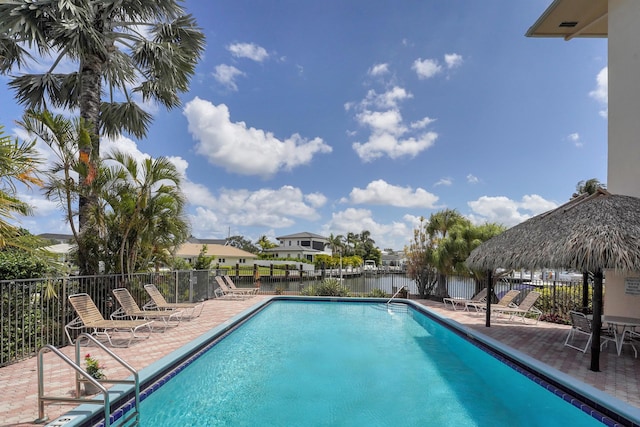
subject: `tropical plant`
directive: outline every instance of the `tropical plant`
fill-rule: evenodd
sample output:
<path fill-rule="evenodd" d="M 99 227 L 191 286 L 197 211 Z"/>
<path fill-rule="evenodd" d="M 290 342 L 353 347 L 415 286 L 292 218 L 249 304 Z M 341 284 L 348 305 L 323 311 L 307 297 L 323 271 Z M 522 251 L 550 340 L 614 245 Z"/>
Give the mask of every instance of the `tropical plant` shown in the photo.
<path fill-rule="evenodd" d="M 184 217 L 185 198 L 180 189 L 181 177 L 174 164 L 166 158 L 162 157 L 156 159 L 146 158 L 139 162 L 130 155 L 117 151 L 106 158 L 113 164 L 103 175 L 110 178 L 102 196 L 110 209 L 106 215 L 106 222 L 111 240 L 109 246 L 117 255 L 115 270 L 127 274 L 148 268 L 152 255 L 162 251 L 168 251 L 186 241 L 188 226 Z"/>
<path fill-rule="evenodd" d="M 576 186 L 576 191 L 572 194 L 571 199 L 575 198 L 583 194 L 588 194 L 590 195 L 595 193 L 599 189 L 606 189 L 606 184 L 602 183 L 596 178 L 591 178 L 591 179 L 579 181 Z"/>
<path fill-rule="evenodd" d="M 456 253 L 455 241 L 447 241 L 449 233 L 454 227 L 462 227 L 469 226 L 470 222 L 454 209 L 446 209 L 431 215 L 426 227 L 426 231 L 433 246 L 432 260 L 434 265 L 438 271 L 438 280 L 435 295 L 442 297 L 448 297 L 447 284 L 447 275 L 452 273 L 455 267 L 455 251 Z"/>
<path fill-rule="evenodd" d="M 278 244 L 270 241 L 266 235 L 261 235 L 263 236 L 260 236 L 256 243 L 260 248 L 261 249 L 261 253 L 269 249 L 274 248 L 278 246 Z"/>
<path fill-rule="evenodd" d="M 198 256 L 193 264 L 193 268 L 196 270 L 208 270 L 215 259 L 215 256 L 206 256 L 208 250 L 207 245 L 202 245 L 200 252 Z"/>
<path fill-rule="evenodd" d="M 492 223 L 488 223 L 476 226 L 454 210 L 447 210 L 432 214 L 428 221 L 421 217 L 420 222 L 414 230 L 413 240 L 405 249 L 405 254 L 407 258 L 407 274 L 416 281 L 419 295 L 423 297 L 430 295 L 443 298 L 448 296 L 447 285 L 447 279 L 448 275 L 471 276 L 479 283 L 485 278 L 486 272 L 470 270 L 465 263 L 471 251 L 483 242 L 504 231 L 504 226 Z"/>
<path fill-rule="evenodd" d="M 19 198 L 17 184 L 20 183 L 29 188 L 33 186 L 39 186 L 43 183 L 36 173 L 41 162 L 35 147 L 35 142 L 21 142 L 4 134 L 4 127 L 0 124 L 0 248 L 16 245 L 22 233 L 19 228 L 12 225 L 9 221 L 15 219 L 17 215 L 25 216 L 32 213 L 31 207 Z"/>
<path fill-rule="evenodd" d="M 350 291 L 348 287 L 344 286 L 338 279 L 329 278 L 324 280 L 318 285 L 313 285 L 303 288 L 299 294 L 307 296 L 340 296 L 344 297 L 349 296 Z"/>
<path fill-rule="evenodd" d="M 85 366 L 85 370 L 89 376 L 93 378 L 98 380 L 102 379 L 106 379 L 106 376 L 103 370 L 106 368 L 101 364 L 98 359 L 94 357 L 89 353 L 87 353 L 84 358 Z"/>
<path fill-rule="evenodd" d="M 43 0 L 38 2 L 24 1 L 0 1 L 0 74 L 11 74 L 9 85 L 15 92 L 18 102 L 28 109 L 44 109 L 48 106 L 70 110 L 79 109 L 80 116 L 89 127 L 89 142 L 79 144 L 79 161 L 85 165 L 79 184 L 87 188 L 79 194 L 79 226 L 82 233 L 89 223 L 87 218 L 96 199 L 91 193 L 91 184 L 98 172 L 101 134 L 116 138 L 123 131 L 141 138 L 145 136 L 151 121 L 151 115 L 139 106 L 133 95 L 138 95 L 143 102 L 156 102 L 170 109 L 180 105 L 179 92 L 187 92 L 189 80 L 204 49 L 204 36 L 192 16 L 186 14 L 177 0 L 161 0 L 151 1 L 81 0 L 71 1 Z M 41 61 L 52 65 L 43 73 L 26 73 L 28 62 L 36 53 Z M 80 257 L 89 256 L 87 250 L 98 250 L 89 246 L 79 251 Z M 78 70 L 70 73 L 61 72 L 71 64 Z M 80 262 L 83 270 L 96 267 Z M 81 271 L 91 274 L 96 271 Z"/>

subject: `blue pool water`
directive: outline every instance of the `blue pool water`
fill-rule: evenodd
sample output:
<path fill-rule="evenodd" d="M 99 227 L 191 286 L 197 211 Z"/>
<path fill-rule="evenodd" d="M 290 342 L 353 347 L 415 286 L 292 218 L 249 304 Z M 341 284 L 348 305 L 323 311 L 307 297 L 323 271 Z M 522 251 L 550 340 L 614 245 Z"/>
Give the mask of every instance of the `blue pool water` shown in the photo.
<path fill-rule="evenodd" d="M 267 306 L 143 401 L 141 408 L 141 426 L 485 426 L 551 426 L 556 425 L 603 426 L 600 422 L 556 396 L 441 325 L 409 307 L 390 310 L 383 304 L 288 301 L 277 301 Z"/>

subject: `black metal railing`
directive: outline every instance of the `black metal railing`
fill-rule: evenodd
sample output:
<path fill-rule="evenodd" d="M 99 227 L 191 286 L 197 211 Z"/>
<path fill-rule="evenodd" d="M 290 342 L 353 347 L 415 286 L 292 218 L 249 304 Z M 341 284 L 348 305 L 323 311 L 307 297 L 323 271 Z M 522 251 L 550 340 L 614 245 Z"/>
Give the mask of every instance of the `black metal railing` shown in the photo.
<path fill-rule="evenodd" d="M 420 296 L 414 281 L 401 271 L 363 271 L 359 269 L 309 270 L 302 265 L 276 266 L 244 266 L 238 265 L 229 269 L 166 271 L 125 275 L 72 276 L 52 278 L 0 281 L 0 324 L 1 330 L 0 367 L 34 356 L 41 347 L 47 344 L 62 346 L 69 344 L 63 328 L 77 316 L 68 302 L 68 296 L 77 293 L 88 293 L 106 319 L 118 308 L 111 290 L 126 286 L 141 307 L 149 300 L 143 285 L 154 283 L 169 302 L 192 302 L 216 298 L 216 275 L 229 275 L 237 286 L 251 288 L 258 286 L 260 294 L 312 295 L 316 292 L 339 290 L 341 295 L 368 297 L 390 297 L 402 287 L 406 287 L 410 298 L 425 297 L 438 300 L 434 295 Z M 538 282 L 520 283 L 516 281 L 501 280 L 494 284 L 496 297 L 510 289 L 538 290 L 543 294 L 536 306 L 544 312 L 543 319 L 563 322 L 567 318 L 568 310 L 584 308 L 583 282 Z M 468 298 L 487 285 L 467 278 L 447 277 L 447 291 L 450 296 Z M 321 286 L 327 280 L 334 286 Z M 591 286 L 589 282 L 587 295 L 591 295 Z"/>

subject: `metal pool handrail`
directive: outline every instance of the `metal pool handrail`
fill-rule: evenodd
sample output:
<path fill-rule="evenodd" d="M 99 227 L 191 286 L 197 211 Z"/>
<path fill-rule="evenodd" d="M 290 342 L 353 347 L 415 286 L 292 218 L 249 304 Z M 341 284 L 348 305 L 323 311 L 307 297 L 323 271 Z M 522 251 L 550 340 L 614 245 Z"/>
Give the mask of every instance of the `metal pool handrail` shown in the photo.
<path fill-rule="evenodd" d="M 53 345 L 47 344 L 40 349 L 38 353 L 37 367 L 38 371 L 38 408 L 39 414 L 36 423 L 44 423 L 47 419 L 44 410 L 44 402 L 78 403 L 103 404 L 105 420 L 104 423 L 105 427 L 110 427 L 111 406 L 109 392 L 102 383 L 117 384 L 129 384 L 134 385 L 135 393 L 135 404 L 133 412 L 122 423 L 129 421 L 134 415 L 136 419 L 136 426 L 139 422 L 139 411 L 138 411 L 140 400 L 139 396 L 140 392 L 139 378 L 138 373 L 134 368 L 92 336 L 87 333 L 82 333 L 77 338 L 75 346 L 75 352 L 76 360 L 75 362 L 55 347 Z M 122 366 L 133 374 L 134 380 L 108 380 L 106 379 L 99 381 L 88 375 L 86 371 L 81 367 L 80 348 L 81 338 L 86 338 L 91 341 L 104 351 Z M 43 356 L 46 350 L 51 351 L 74 370 L 76 374 L 76 397 L 52 396 L 44 396 L 44 369 Z M 98 388 L 103 395 L 103 399 L 93 398 L 84 398 L 80 397 L 80 383 L 83 381 L 89 382 Z"/>
<path fill-rule="evenodd" d="M 402 285 L 393 295 L 386 303 L 387 305 L 391 303 L 392 301 L 402 290 L 403 289 L 407 287 L 406 285 Z M 408 292 L 408 287 L 407 290 Z"/>

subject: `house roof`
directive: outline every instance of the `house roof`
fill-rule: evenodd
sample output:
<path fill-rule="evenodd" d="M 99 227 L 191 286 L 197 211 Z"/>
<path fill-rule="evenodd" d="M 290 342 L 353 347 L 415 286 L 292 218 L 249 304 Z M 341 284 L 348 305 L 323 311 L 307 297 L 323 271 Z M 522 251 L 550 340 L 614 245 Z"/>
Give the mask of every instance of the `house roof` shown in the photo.
<path fill-rule="evenodd" d="M 201 238 L 197 238 L 192 236 L 186 241 L 189 243 L 211 244 L 215 244 L 224 245 L 226 244 L 226 239 L 215 239 Z"/>
<path fill-rule="evenodd" d="M 309 232 L 300 232 L 302 233 L 297 233 L 284 236 L 276 237 L 277 240 L 285 239 L 306 238 L 312 238 L 317 239 L 328 240 L 327 237 L 316 234 Z"/>
<path fill-rule="evenodd" d="M 562 37 L 566 40 L 576 37 L 608 37 L 608 0 L 554 0 L 533 25 L 526 31 L 526 36 L 531 37 Z"/>
<path fill-rule="evenodd" d="M 203 246 L 207 246 L 207 256 L 244 258 L 257 258 L 257 255 L 229 245 L 212 244 L 192 243 L 185 243 L 178 248 L 176 252 L 176 256 L 187 257 L 198 257 Z"/>

